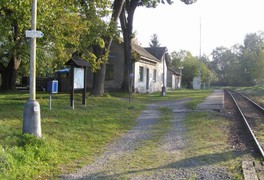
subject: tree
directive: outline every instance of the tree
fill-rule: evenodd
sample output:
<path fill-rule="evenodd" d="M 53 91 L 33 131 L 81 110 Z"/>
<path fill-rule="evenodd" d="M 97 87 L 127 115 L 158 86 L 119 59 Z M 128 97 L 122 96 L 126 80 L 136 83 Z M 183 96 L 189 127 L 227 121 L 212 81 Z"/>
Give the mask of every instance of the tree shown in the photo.
<path fill-rule="evenodd" d="M 263 62 L 264 56 L 264 49 L 263 51 L 264 43 L 264 35 L 263 31 L 258 33 L 251 33 L 246 35 L 244 41 L 244 46 L 242 49 L 242 55 L 240 60 L 241 66 L 242 78 L 243 76 L 244 82 L 243 80 L 244 85 L 253 85 L 257 82 L 263 82 L 264 74 L 263 70 L 264 66 L 264 60 Z"/>
<path fill-rule="evenodd" d="M 242 58 L 240 51 L 239 47 L 234 47 L 230 49 L 223 47 L 219 47 L 214 50 L 213 51 L 212 56 L 213 54 L 213 60 L 210 64 L 211 69 L 217 74 L 218 80 L 218 84 L 221 85 L 233 85 L 237 86 L 238 85 L 242 85 L 245 81 L 244 77 L 242 79 L 243 74 L 241 70 L 242 69 L 241 62 L 241 56 Z"/>
<path fill-rule="evenodd" d="M 25 37 L 25 30 L 30 30 L 31 20 L 31 13 L 30 9 L 31 5 L 31 0 L 26 0 L 22 1 L 18 0 L 11 1 L 3 0 L 0 5 L 0 40 L 1 44 L 0 57 L 0 72 L 2 79 L 1 90 L 14 90 L 20 65 L 27 65 L 29 57 L 29 40 L 31 39 Z M 59 60 L 64 59 L 71 52 L 70 49 L 76 47 L 79 41 L 80 34 L 86 30 L 82 24 L 81 19 L 77 11 L 77 9 L 73 0 L 63 2 L 59 1 L 48 0 L 46 1 L 40 1 L 38 7 L 38 17 L 37 28 L 43 32 L 44 32 L 45 36 L 38 40 L 38 47 L 42 47 L 37 49 L 38 52 L 43 51 L 42 55 L 49 55 L 54 53 Z"/>
<path fill-rule="evenodd" d="M 95 32 L 102 32 L 106 27 L 100 18 L 105 17 L 109 14 L 109 9 L 110 4 L 108 0 L 102 1 L 88 1 L 94 4 L 94 6 L 90 6 L 87 14 L 84 13 L 84 4 L 88 2 L 84 0 L 79 1 L 71 0 L 66 1 L 50 0 L 38 1 L 38 8 L 37 29 L 42 31 L 45 34 L 43 38 L 38 39 L 37 56 L 37 72 L 45 75 L 64 66 L 65 62 L 69 60 L 73 52 L 83 50 L 83 55 L 86 60 L 90 62 L 93 70 L 98 69 L 100 62 L 96 62 L 93 52 L 86 48 L 96 44 L 102 44 L 101 38 L 101 34 Z M 2 84 L 1 89 L 6 90 L 15 89 L 15 85 L 19 66 L 23 66 L 21 74 L 27 74 L 28 72 L 29 52 L 29 39 L 25 37 L 25 30 L 30 29 L 31 19 L 30 9 L 31 5 L 31 0 L 26 0 L 22 1 L 18 0 L 11 1 L 7 0 L 2 0 L 0 6 L 0 40 L 1 44 L 0 55 L 0 72 L 2 79 Z"/>
<path fill-rule="evenodd" d="M 246 35 L 244 41 L 244 45 L 235 45 L 230 49 L 223 47 L 219 47 L 214 50 L 212 54 L 213 56 L 213 60 L 210 64 L 210 68 L 217 74 L 218 80 L 218 84 L 223 85 L 245 85 L 243 86 L 253 85 L 257 83 L 263 83 L 264 74 L 263 70 L 264 66 L 264 52 L 263 47 L 264 43 L 263 32 L 257 33 L 251 33 Z"/>
<path fill-rule="evenodd" d="M 112 14 L 111 19 L 109 23 L 109 25 L 105 32 L 107 33 L 101 37 L 102 39 L 105 43 L 105 47 L 95 46 L 93 46 L 94 52 L 97 57 L 97 61 L 100 61 L 100 57 L 104 57 L 105 61 L 102 61 L 99 68 L 94 74 L 93 84 L 93 88 L 91 94 L 95 96 L 102 96 L 104 93 L 104 85 L 105 77 L 106 65 L 106 61 L 108 57 L 108 52 L 109 52 L 113 37 L 115 33 L 114 30 L 118 29 L 117 28 L 117 22 L 119 18 L 121 12 L 123 8 L 124 2 L 124 0 L 115 0 L 113 4 Z"/>
<path fill-rule="evenodd" d="M 182 66 L 182 61 L 186 58 L 192 56 L 190 52 L 185 50 L 180 50 L 179 52 L 175 51 L 172 52 L 171 55 L 172 60 L 170 65 L 173 69 L 177 70 L 178 68 Z"/>
<path fill-rule="evenodd" d="M 130 74 L 132 71 L 132 51 L 131 44 L 133 28 L 133 21 L 134 13 L 137 7 L 139 6 L 143 6 L 155 8 L 158 4 L 159 3 L 164 3 L 164 1 L 156 0 L 126 0 L 126 2 L 124 8 L 121 13 L 120 17 L 120 21 L 123 35 L 124 43 L 125 64 L 124 67 L 124 77 L 122 85 L 122 90 L 124 91 L 131 92 L 132 90 L 129 81 Z M 197 1 L 195 0 L 180 0 L 186 4 L 191 4 Z M 166 0 L 168 4 L 172 4 L 172 0 Z"/>
<path fill-rule="evenodd" d="M 30 23 L 29 18 L 29 13 L 24 10 L 26 9 L 19 9 L 18 5 L 19 6 L 30 7 L 28 2 L 19 3 L 17 0 L 12 3 L 6 1 L 2 1 L 0 5 L 0 30 L 1 34 L 0 39 L 1 46 L 0 53 L 0 72 L 2 80 L 1 89 L 7 90 L 8 89 L 15 89 L 16 76 L 18 72 L 17 70 L 23 58 L 25 58 L 28 56 L 22 56 L 28 48 L 27 47 L 28 41 L 24 36 L 24 32 L 22 35 L 22 29 L 27 29 L 25 21 Z M 23 20 L 20 25 L 19 19 Z"/>
<path fill-rule="evenodd" d="M 183 85 L 187 87 L 188 88 L 192 88 L 193 78 L 197 76 L 198 76 L 199 70 L 200 68 L 201 70 L 201 78 L 202 82 L 208 82 L 211 74 L 210 70 L 207 67 L 204 61 L 200 61 L 202 60 L 197 57 L 194 57 L 190 52 L 186 51 L 186 56 L 183 56 L 183 59 L 181 63 L 184 68 L 182 69 L 183 77 L 182 81 Z M 183 50 L 182 52 L 184 52 Z"/>
<path fill-rule="evenodd" d="M 150 47 L 159 47 L 160 45 L 157 34 L 153 34 L 151 37 L 151 40 L 149 44 Z"/>
<path fill-rule="evenodd" d="M 179 67 L 183 67 L 182 71 L 183 77 L 182 81 L 183 85 L 187 87 L 188 88 L 192 88 L 193 77 L 198 76 L 198 71 L 200 66 L 201 67 L 202 81 L 210 83 L 209 82 L 213 76 L 213 73 L 209 70 L 208 65 L 209 65 L 209 61 L 208 57 L 204 56 L 200 57 L 202 58 L 194 57 L 189 51 L 185 50 L 180 50 L 179 52 L 175 51 L 171 53 L 172 61 L 170 67 L 177 71 L 178 69 L 179 71 Z"/>

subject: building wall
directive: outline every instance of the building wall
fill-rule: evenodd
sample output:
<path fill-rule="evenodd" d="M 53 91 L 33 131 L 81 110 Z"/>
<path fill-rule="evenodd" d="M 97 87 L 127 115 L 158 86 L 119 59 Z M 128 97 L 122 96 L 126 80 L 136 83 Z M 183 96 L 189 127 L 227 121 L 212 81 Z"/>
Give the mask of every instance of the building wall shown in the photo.
<path fill-rule="evenodd" d="M 158 63 L 150 64 L 149 62 L 149 64 L 142 62 L 136 62 L 134 66 L 134 88 L 135 92 L 139 93 L 143 93 L 159 91 L 161 90 L 161 81 L 159 73 L 159 67 Z M 140 67 L 144 68 L 143 69 L 143 80 L 140 80 Z M 156 70 L 156 79 L 155 81 L 154 74 L 154 70 Z"/>
<path fill-rule="evenodd" d="M 168 70 L 167 73 L 167 87 L 173 89 L 174 85 L 174 81 L 173 83 L 174 80 L 174 77 L 172 71 Z"/>
<path fill-rule="evenodd" d="M 181 76 L 174 73 L 170 70 L 168 70 L 167 73 L 167 84 L 168 88 L 172 89 L 173 90 L 181 88 Z"/>
<path fill-rule="evenodd" d="M 176 76 L 176 88 L 178 89 L 182 88 L 181 79 L 183 77 L 179 76 Z"/>
<path fill-rule="evenodd" d="M 115 41 L 113 41 L 112 44 L 110 51 L 109 60 L 108 65 L 112 65 L 113 67 L 113 79 L 111 80 L 105 80 L 105 89 L 120 89 L 122 85 L 124 73 L 123 74 L 124 66 L 124 52 L 123 45 Z"/>
<path fill-rule="evenodd" d="M 122 85 L 123 79 L 124 58 L 124 52 L 122 44 L 117 43 L 119 42 L 113 41 L 110 50 L 109 59 L 107 64 L 106 65 L 106 71 L 110 70 L 109 69 L 109 65 L 113 67 L 112 77 L 114 77 L 112 79 L 108 79 L 106 78 L 104 85 L 106 90 L 113 90 L 120 89 Z M 88 69 L 88 77 L 89 77 L 87 85 L 89 89 L 91 89 L 93 84 L 93 74 L 90 69 L 89 71 Z"/>

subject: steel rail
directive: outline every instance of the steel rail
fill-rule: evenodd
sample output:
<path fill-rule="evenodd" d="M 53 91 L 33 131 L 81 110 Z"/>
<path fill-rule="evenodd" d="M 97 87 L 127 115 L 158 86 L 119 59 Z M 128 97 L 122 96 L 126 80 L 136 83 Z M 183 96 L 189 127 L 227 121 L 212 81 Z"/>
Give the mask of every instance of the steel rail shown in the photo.
<path fill-rule="evenodd" d="M 228 90 L 226 90 L 233 100 L 233 101 L 236 105 L 236 106 L 240 113 L 242 117 L 247 129 L 252 137 L 254 141 L 254 142 L 256 145 L 261 154 L 262 158 L 264 158 L 264 152 L 260 144 L 251 128 L 248 122 L 247 121 L 247 120 L 238 104 L 231 92 Z M 237 93 L 239 94 L 241 95 L 241 93 Z M 243 94 L 242 96 L 245 97 Z M 252 100 L 249 101 L 252 102 Z M 245 98 L 248 99 L 250 98 Z M 254 105 L 256 104 L 255 102 Z M 236 93 L 238 92 L 234 92 Z"/>

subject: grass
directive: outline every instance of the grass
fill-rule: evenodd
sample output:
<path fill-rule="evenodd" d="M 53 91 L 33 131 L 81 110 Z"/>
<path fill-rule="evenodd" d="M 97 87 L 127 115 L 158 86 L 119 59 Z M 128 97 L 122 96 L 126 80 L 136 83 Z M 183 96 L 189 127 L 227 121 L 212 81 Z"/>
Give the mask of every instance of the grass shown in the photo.
<path fill-rule="evenodd" d="M 162 107 L 158 110 L 160 110 L 160 116 L 158 122 L 153 125 L 151 129 L 151 138 L 146 140 L 142 141 L 138 147 L 136 147 L 135 151 L 127 153 L 123 156 L 121 161 L 115 161 L 111 167 L 111 168 L 115 167 L 116 178 L 127 179 L 130 175 L 137 174 L 146 173 L 150 172 L 160 166 L 162 166 L 166 157 L 164 153 L 159 149 L 161 142 L 160 142 L 169 131 L 172 127 L 171 124 L 171 120 L 173 117 L 173 113 L 171 109 Z"/>
<path fill-rule="evenodd" d="M 225 167 L 232 179 L 243 179 L 243 176 L 241 172 L 241 162 L 243 158 L 243 152 L 239 153 L 233 149 L 230 143 L 229 135 L 231 125 L 231 121 L 224 118 L 217 113 L 207 112 L 191 112 L 186 114 L 185 120 L 183 125 L 186 129 L 185 140 L 186 138 L 188 143 L 185 148 L 176 150 L 173 153 L 164 151 L 161 147 L 163 143 L 162 141 L 164 137 L 170 130 L 172 126 L 171 121 L 174 115 L 170 108 L 161 108 L 159 121 L 153 127 L 152 138 L 144 141 L 141 144 L 133 153 L 129 152 L 122 157 L 122 161 L 115 161 L 113 166 L 115 167 L 115 177 L 123 179 L 129 178 L 135 175 L 145 177 L 148 175 L 155 173 L 157 174 L 170 168 L 201 167 L 211 165 L 215 167 Z M 193 107 L 196 102 L 200 101 L 197 94 L 197 99 L 191 103 Z M 188 98 L 188 96 L 183 94 L 184 98 Z M 195 174 L 193 174 L 193 179 L 195 179 Z"/>
<path fill-rule="evenodd" d="M 243 152 L 239 153 L 234 150 L 229 142 L 229 131 L 233 131 L 230 128 L 232 122 L 222 117 L 215 113 L 201 112 L 193 112 L 187 114 L 186 119 L 187 134 L 186 138 L 191 140 L 189 148 L 186 148 L 185 151 L 186 158 L 191 160 L 195 160 L 198 166 L 209 165 L 213 165 L 215 166 L 220 165 L 226 168 L 229 172 L 233 179 L 243 179 L 243 175 L 241 173 L 241 162 L 243 158 Z"/>
<path fill-rule="evenodd" d="M 0 126 L 0 179 L 8 178 L 15 179 L 22 179 L 45 178 L 56 176 L 61 171 L 69 171 L 84 164 L 92 161 L 96 154 L 100 153 L 104 145 L 113 139 L 113 137 L 119 136 L 133 126 L 134 120 L 139 114 L 142 108 L 144 108 L 144 104 L 133 104 L 134 108 L 129 108 L 130 106 L 126 101 L 111 97 L 93 98 L 89 97 L 87 100 L 87 107 L 81 106 L 81 97 L 77 95 L 76 98 L 75 111 L 69 107 L 69 95 L 62 94 L 60 95 L 54 95 L 53 100 L 52 111 L 49 110 L 48 94 L 41 94 L 38 98 L 41 108 L 42 128 L 43 138 L 39 139 L 26 135 L 21 135 L 23 114 L 23 105 L 27 100 L 27 94 L 0 94 L 0 104 L 1 109 Z"/>
<path fill-rule="evenodd" d="M 121 94 L 113 94 L 102 97 L 87 97 L 87 107 L 82 106 L 80 93 L 75 95 L 75 111 L 70 108 L 69 94 L 57 94 L 52 96 L 52 111 L 49 110 L 49 94 L 41 93 L 37 94 L 37 99 L 40 104 L 41 112 L 41 124 L 43 137 L 40 139 L 27 135 L 22 135 L 23 106 L 28 98 L 28 94 L 24 93 L 0 93 L 0 179 L 47 179 L 55 177 L 64 172 L 70 172 L 83 165 L 93 161 L 95 157 L 102 153 L 103 147 L 115 137 L 120 136 L 125 132 L 133 127 L 136 118 L 144 108 L 146 103 L 164 100 L 169 100 L 187 98 L 193 99 L 188 105 L 192 109 L 208 95 L 213 90 L 180 90 L 172 92 L 168 91 L 165 97 L 161 97 L 160 93 L 146 94 L 145 95 L 133 94 L 131 98 L 131 105 L 123 98 L 127 98 L 127 95 Z M 159 130 L 150 142 L 145 142 L 151 148 L 170 127 L 167 120 L 171 116 L 171 112 L 167 109 L 161 109 L 162 117 L 159 126 Z"/>
<path fill-rule="evenodd" d="M 167 91 L 166 96 L 161 96 L 160 92 L 158 92 L 147 94 L 132 94 L 131 97 L 131 102 L 140 102 L 149 103 L 159 101 L 175 100 L 180 99 L 189 98 L 192 100 L 186 104 L 189 109 L 195 109 L 197 104 L 198 104 L 204 100 L 204 98 L 213 92 L 213 89 L 200 90 L 182 89 L 183 90 L 171 91 Z M 111 95 L 124 98 L 128 98 L 128 95 L 126 94 L 113 94 Z"/>

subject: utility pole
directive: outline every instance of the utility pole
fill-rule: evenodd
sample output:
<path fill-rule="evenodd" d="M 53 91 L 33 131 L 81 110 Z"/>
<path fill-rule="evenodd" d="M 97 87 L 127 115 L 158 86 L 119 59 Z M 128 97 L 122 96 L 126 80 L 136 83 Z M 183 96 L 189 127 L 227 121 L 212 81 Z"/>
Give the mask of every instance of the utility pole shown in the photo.
<path fill-rule="evenodd" d="M 22 132 L 24 133 L 28 133 L 34 135 L 38 137 L 41 137 L 41 123 L 40 110 L 40 106 L 39 104 L 36 100 L 36 38 L 38 37 L 42 37 L 43 33 L 39 31 L 36 31 L 37 13 L 37 0 L 32 0 L 32 6 L 31 8 L 32 14 L 31 31 L 26 31 L 26 36 L 31 38 L 30 49 L 30 91 L 29 100 L 25 103 L 24 107 L 23 120 L 23 128 Z"/>

